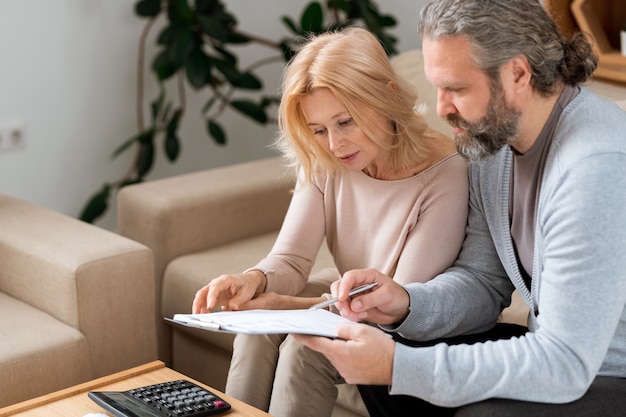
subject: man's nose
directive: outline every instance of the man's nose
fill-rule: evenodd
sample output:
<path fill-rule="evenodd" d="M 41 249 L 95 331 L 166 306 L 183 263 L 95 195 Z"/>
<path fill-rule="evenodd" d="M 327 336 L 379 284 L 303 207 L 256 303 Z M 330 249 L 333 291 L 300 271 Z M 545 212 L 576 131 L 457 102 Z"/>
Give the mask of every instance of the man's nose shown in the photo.
<path fill-rule="evenodd" d="M 450 114 L 456 113 L 457 111 L 451 99 L 450 94 L 443 90 L 439 88 L 437 99 L 437 114 L 441 117 L 445 117 Z"/>

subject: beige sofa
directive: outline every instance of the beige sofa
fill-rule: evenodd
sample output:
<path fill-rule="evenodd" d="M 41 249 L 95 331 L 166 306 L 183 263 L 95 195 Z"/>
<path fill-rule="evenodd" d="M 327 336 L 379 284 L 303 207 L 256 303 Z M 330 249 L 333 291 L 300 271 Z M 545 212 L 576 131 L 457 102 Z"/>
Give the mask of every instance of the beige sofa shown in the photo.
<path fill-rule="evenodd" d="M 157 359 L 153 298 L 149 296 L 153 293 L 153 259 L 150 249 L 136 242 L 50 210 L 4 195 L 0 193 L 0 408 L 147 362 Z"/>
<path fill-rule="evenodd" d="M 288 205 L 293 182 L 278 158 L 269 158 L 125 187 L 118 195 L 118 232 L 142 243 L 153 249 L 155 260 L 156 296 L 158 321 L 177 313 L 189 312 L 195 292 L 213 278 L 225 273 L 239 272 L 252 265 L 268 253 L 274 241 Z M 160 357 L 177 370 L 220 389 L 224 387 L 232 350 L 232 336 L 169 325 L 161 321 L 158 328 Z M 420 51 L 411 51 L 395 57 L 393 63 L 397 70 L 419 90 L 421 100 L 431 108 L 426 111 L 433 126 L 449 134 L 450 128 L 435 115 L 436 91 L 423 78 Z M 368 416 L 355 387 L 342 385 L 333 416 Z M 316 271 L 332 265 L 332 259 L 325 248 L 316 261 Z"/>

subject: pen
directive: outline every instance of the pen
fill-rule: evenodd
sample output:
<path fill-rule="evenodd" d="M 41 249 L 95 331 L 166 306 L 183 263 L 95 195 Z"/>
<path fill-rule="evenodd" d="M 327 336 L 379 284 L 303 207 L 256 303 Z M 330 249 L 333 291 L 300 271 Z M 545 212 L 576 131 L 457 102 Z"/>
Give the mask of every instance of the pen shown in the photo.
<path fill-rule="evenodd" d="M 355 295 L 371 289 L 375 287 L 378 283 L 374 281 L 373 283 L 367 284 L 357 287 L 353 289 L 349 292 L 349 296 L 353 296 Z M 308 310 L 316 310 L 333 304 L 338 301 L 338 297 L 334 297 L 330 299 L 311 306 Z"/>

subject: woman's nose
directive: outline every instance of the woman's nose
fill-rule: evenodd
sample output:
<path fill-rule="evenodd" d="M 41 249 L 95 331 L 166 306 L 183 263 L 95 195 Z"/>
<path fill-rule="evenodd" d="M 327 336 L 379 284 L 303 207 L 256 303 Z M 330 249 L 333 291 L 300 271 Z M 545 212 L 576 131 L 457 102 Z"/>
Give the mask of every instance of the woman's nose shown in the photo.
<path fill-rule="evenodd" d="M 330 130 L 328 134 L 329 148 L 331 151 L 335 151 L 339 149 L 342 145 L 344 141 L 342 137 L 341 133 L 340 133 L 336 131 L 332 132 Z"/>

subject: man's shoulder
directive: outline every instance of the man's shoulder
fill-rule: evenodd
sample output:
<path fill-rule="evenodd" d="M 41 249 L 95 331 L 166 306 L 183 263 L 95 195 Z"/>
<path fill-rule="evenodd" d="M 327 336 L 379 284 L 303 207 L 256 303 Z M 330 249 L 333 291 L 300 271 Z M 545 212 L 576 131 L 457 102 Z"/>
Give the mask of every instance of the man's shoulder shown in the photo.
<path fill-rule="evenodd" d="M 553 147 L 564 157 L 578 158 L 607 153 L 626 153 L 626 140 L 624 140 L 624 132 L 626 132 L 626 112 L 613 102 L 598 96 L 586 88 L 582 88 L 578 96 L 564 109 L 556 129 L 553 141 Z"/>
<path fill-rule="evenodd" d="M 581 87 L 581 91 L 564 109 L 559 122 L 559 127 L 569 129 L 572 133 L 593 131 L 598 132 L 608 132 L 610 136 L 619 136 L 623 137 L 624 128 L 626 125 L 626 112 L 614 102 L 599 96 L 585 87 Z"/>

